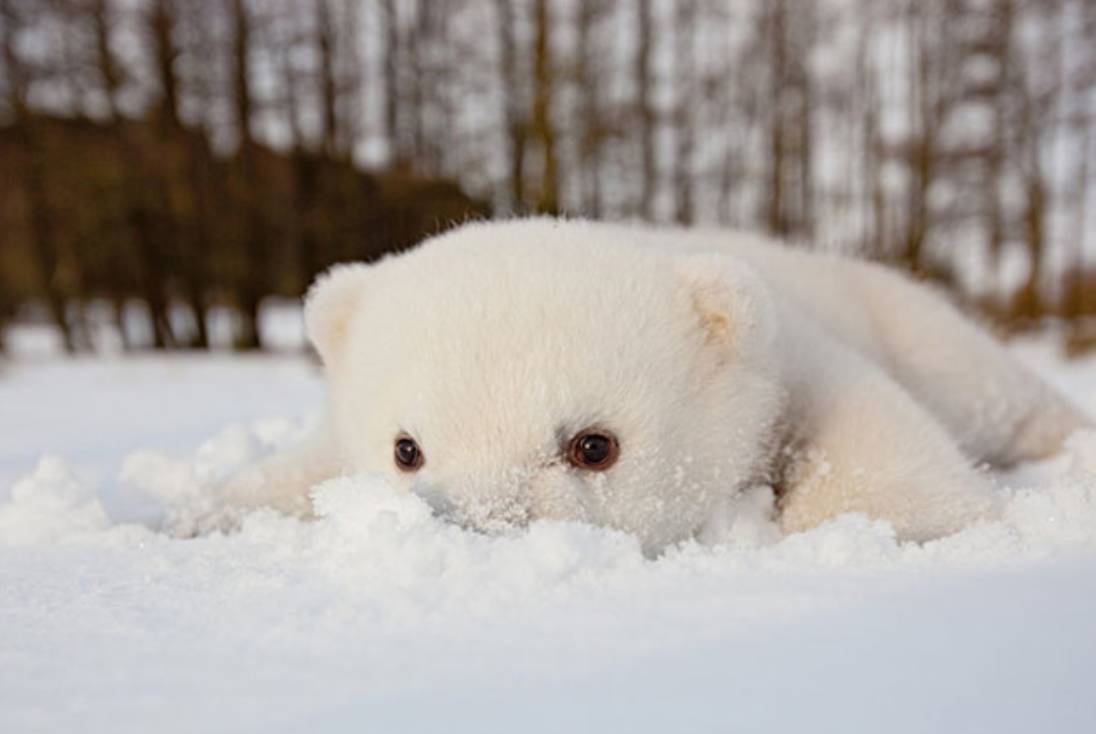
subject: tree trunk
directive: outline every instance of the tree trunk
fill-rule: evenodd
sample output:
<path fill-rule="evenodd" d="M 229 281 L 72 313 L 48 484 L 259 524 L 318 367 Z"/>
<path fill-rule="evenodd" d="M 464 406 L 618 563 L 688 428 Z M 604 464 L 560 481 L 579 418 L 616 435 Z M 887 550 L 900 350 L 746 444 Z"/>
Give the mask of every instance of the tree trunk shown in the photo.
<path fill-rule="evenodd" d="M 584 184 L 582 208 L 588 216 L 596 219 L 601 216 L 602 204 L 601 173 L 603 140 L 604 134 L 600 100 L 601 88 L 599 72 L 595 65 L 601 56 L 600 49 L 596 49 L 592 36 L 598 17 L 601 0 L 583 0 L 580 6 L 578 20 L 578 38 L 576 82 L 580 95 L 582 134 L 580 145 L 581 168 Z"/>
<path fill-rule="evenodd" d="M 260 208 L 256 148 L 251 128 L 252 111 L 254 106 L 250 86 L 251 21 L 244 0 L 232 0 L 233 35 L 232 42 L 232 90 L 239 145 L 237 154 L 241 184 L 243 188 L 243 250 L 248 267 L 246 272 L 241 273 L 236 295 L 241 321 L 241 330 L 237 340 L 237 348 L 246 350 L 258 349 L 262 346 L 257 324 L 259 307 L 267 282 L 267 252 L 262 213 Z"/>
<path fill-rule="evenodd" d="M 239 297 L 238 310 L 240 321 L 240 328 L 236 336 L 236 349 L 248 351 L 262 349 L 262 344 L 259 323 L 261 300 L 261 295 L 253 289 L 243 293 Z"/>
<path fill-rule="evenodd" d="M 384 58 L 383 67 L 384 89 L 384 110 L 385 136 L 388 147 L 389 164 L 396 169 L 406 167 L 406 156 L 400 133 L 400 71 L 402 59 L 398 13 L 396 0 L 382 0 L 382 7 L 384 18 Z"/>
<path fill-rule="evenodd" d="M 316 43 L 320 61 L 319 68 L 320 73 L 321 143 L 324 154 L 329 157 L 335 157 L 338 151 L 337 140 L 338 119 L 337 114 L 337 82 L 335 77 L 334 46 L 335 42 L 334 30 L 326 0 L 314 0 L 315 20 L 317 29 Z"/>
<path fill-rule="evenodd" d="M 765 32 L 770 54 L 770 113 L 768 135 L 769 158 L 768 163 L 768 186 L 766 206 L 766 216 L 767 228 L 772 234 L 783 237 L 789 234 L 788 206 L 787 201 L 788 193 L 785 185 L 788 136 L 786 129 L 784 104 L 788 82 L 788 66 L 786 42 L 787 24 L 785 0 L 775 0 L 767 4 L 764 19 L 766 25 Z"/>
<path fill-rule="evenodd" d="M 555 215 L 559 213 L 559 177 L 556 150 L 556 134 L 552 118 L 553 88 L 554 84 L 550 32 L 551 19 L 548 8 L 548 0 L 536 0 L 535 9 L 534 74 L 534 97 L 532 127 L 533 135 L 540 143 L 542 150 L 541 186 L 538 196 L 537 211 L 542 214 Z"/>
<path fill-rule="evenodd" d="M 75 335 L 67 316 L 66 296 L 59 286 L 57 279 L 61 257 L 60 242 L 53 224 L 53 217 L 46 189 L 46 173 L 50 168 L 44 159 L 45 153 L 38 138 L 36 126 L 26 104 L 26 95 L 30 82 L 25 69 L 15 50 L 16 29 L 20 21 L 14 9 L 12 0 L 0 0 L 0 17 L 3 29 L 1 55 L 6 68 L 8 105 L 14 117 L 13 129 L 17 147 L 23 153 L 19 172 L 28 210 L 31 251 L 41 282 L 42 289 L 51 318 L 60 333 L 65 352 L 71 354 L 78 350 Z"/>
<path fill-rule="evenodd" d="M 526 152 L 528 124 L 523 110 L 524 104 L 519 74 L 513 0 L 495 0 L 496 19 L 499 49 L 499 69 L 502 82 L 502 94 L 503 116 L 507 146 L 509 207 L 512 213 L 523 213 L 526 209 L 525 176 L 524 164 Z"/>
<path fill-rule="evenodd" d="M 637 48 L 635 60 L 636 107 L 639 129 L 642 165 L 639 210 L 640 216 L 648 220 L 654 220 L 654 203 L 657 181 L 655 138 L 655 117 L 651 102 L 652 86 L 651 61 L 653 41 L 653 13 L 652 0 L 637 0 L 638 29 Z"/>
<path fill-rule="evenodd" d="M 695 76 L 695 66 L 692 54 L 695 40 L 695 24 L 696 6 L 694 0 L 682 0 L 676 5 L 675 26 L 675 84 L 677 99 L 675 103 L 675 128 L 676 142 L 674 176 L 676 197 L 675 219 L 678 223 L 687 225 L 693 222 L 694 208 L 692 184 L 693 180 L 694 124 L 692 108 L 696 104 L 694 80 Z"/>

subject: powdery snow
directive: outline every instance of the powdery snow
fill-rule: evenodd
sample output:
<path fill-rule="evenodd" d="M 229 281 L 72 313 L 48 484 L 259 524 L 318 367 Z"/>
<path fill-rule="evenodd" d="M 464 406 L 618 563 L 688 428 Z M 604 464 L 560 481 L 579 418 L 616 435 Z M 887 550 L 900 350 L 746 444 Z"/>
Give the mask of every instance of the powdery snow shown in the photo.
<path fill-rule="evenodd" d="M 0 372 L 0 719 L 1 731 L 521 731 L 1094 731 L 1096 722 L 1096 432 L 1076 434 L 1062 457 L 997 478 L 1010 497 L 1005 517 L 925 545 L 897 544 L 888 526 L 857 516 L 844 516 L 811 532 L 781 538 L 766 518 L 768 499 L 756 493 L 731 506 L 701 544 L 685 543 L 650 561 L 628 535 L 576 524 L 536 523 L 526 531 L 490 537 L 443 523 L 419 500 L 368 476 L 334 479 L 313 490 L 320 519 L 307 523 L 263 509 L 247 516 L 239 533 L 179 539 L 160 529 L 202 504 L 212 484 L 234 467 L 298 438 L 314 417 L 322 395 L 317 371 L 303 360 L 282 356 L 15 362 Z M 1017 352 L 1091 410 L 1096 412 L 1096 362 L 1060 364 L 1044 346 L 1031 343 Z"/>

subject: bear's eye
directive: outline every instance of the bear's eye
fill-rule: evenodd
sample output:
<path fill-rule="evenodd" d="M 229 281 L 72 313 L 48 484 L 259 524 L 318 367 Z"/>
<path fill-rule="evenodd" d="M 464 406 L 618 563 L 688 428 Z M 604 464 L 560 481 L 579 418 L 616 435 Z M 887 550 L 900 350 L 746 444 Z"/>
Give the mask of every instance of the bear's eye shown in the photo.
<path fill-rule="evenodd" d="M 616 438 L 610 433 L 599 429 L 584 431 L 575 436 L 568 446 L 567 457 L 571 464 L 577 468 L 594 471 L 604 471 L 611 467 L 616 461 L 619 455 L 619 444 Z"/>
<path fill-rule="evenodd" d="M 401 471 L 412 472 L 418 470 L 423 465 L 424 459 L 423 454 L 416 441 L 405 435 L 401 435 L 396 440 L 394 448 L 394 458 L 397 466 Z"/>

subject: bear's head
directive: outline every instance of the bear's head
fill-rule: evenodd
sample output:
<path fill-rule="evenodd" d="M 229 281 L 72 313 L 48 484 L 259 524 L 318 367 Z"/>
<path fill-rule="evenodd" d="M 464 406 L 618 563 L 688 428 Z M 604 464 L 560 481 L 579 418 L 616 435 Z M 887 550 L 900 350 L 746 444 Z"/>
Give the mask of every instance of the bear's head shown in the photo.
<path fill-rule="evenodd" d="M 351 470 L 377 472 L 423 496 L 435 509 L 461 523 L 483 529 L 545 518 L 591 522 L 636 533 L 646 549 L 653 550 L 693 534 L 718 502 L 759 477 L 782 400 L 773 345 L 777 319 L 764 285 L 746 264 L 722 255 L 680 253 L 636 241 L 632 230 L 587 223 L 529 220 L 505 223 L 467 225 L 374 265 L 339 265 L 317 280 L 306 301 L 307 330 L 327 369 L 330 421 L 345 464 Z"/>

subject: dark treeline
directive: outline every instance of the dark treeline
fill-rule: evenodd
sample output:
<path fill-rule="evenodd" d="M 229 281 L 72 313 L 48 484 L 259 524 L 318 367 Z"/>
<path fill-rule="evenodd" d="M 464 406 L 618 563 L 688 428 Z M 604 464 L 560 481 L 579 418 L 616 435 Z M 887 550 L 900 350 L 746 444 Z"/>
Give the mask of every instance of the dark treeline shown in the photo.
<path fill-rule="evenodd" d="M 1096 138 L 1096 1 L 1082 0 L 0 0 L 0 318 L 12 318 L 27 302 L 46 308 L 72 349 L 85 348 L 87 304 L 110 304 L 119 319 L 137 302 L 148 316 L 150 345 L 205 346 L 209 308 L 224 305 L 238 314 L 235 341 L 242 347 L 260 346 L 256 315 L 268 295 L 298 295 L 316 272 L 335 260 L 374 257 L 470 216 L 539 212 L 759 229 L 816 247 L 860 252 L 943 282 L 963 300 L 1015 325 L 1053 315 L 1081 325 L 1096 312 Z"/>
<path fill-rule="evenodd" d="M 261 348 L 260 305 L 270 295 L 300 295 L 316 273 L 335 261 L 372 258 L 409 245 L 451 223 L 490 214 L 488 204 L 470 199 L 454 181 L 417 174 L 405 166 L 368 174 L 353 162 L 351 142 L 334 117 L 325 117 L 319 135 L 275 148 L 257 134 L 257 43 L 268 30 L 241 0 L 230 5 L 218 21 L 212 4 L 159 0 L 126 11 L 107 0 L 35 2 L 0 0 L 6 125 L 0 128 L 0 156 L 5 174 L 0 181 L 3 257 L 0 261 L 0 310 L 10 318 L 24 301 L 44 303 L 69 352 L 92 348 L 86 305 L 109 303 L 124 346 L 209 347 L 208 313 L 215 304 L 232 308 L 236 347 Z M 201 103 L 227 105 L 229 122 L 218 130 L 205 118 L 188 119 L 184 110 L 197 85 L 184 64 L 185 55 L 216 54 L 205 47 L 217 22 L 224 22 L 227 86 Z M 327 95 L 342 87 L 325 61 L 313 83 Z M 139 345 L 126 317 L 139 302 L 146 317 Z M 126 98 L 146 73 L 151 94 L 136 105 Z M 131 23 L 133 49 L 124 47 L 118 22 L 125 11 Z M 61 105 L 37 99 L 37 92 L 70 95 Z M 332 53 L 323 35 L 313 40 L 322 53 Z M 218 145 L 217 134 L 235 136 L 231 146 Z M 147 68 L 134 68 L 133 54 L 139 50 Z"/>

